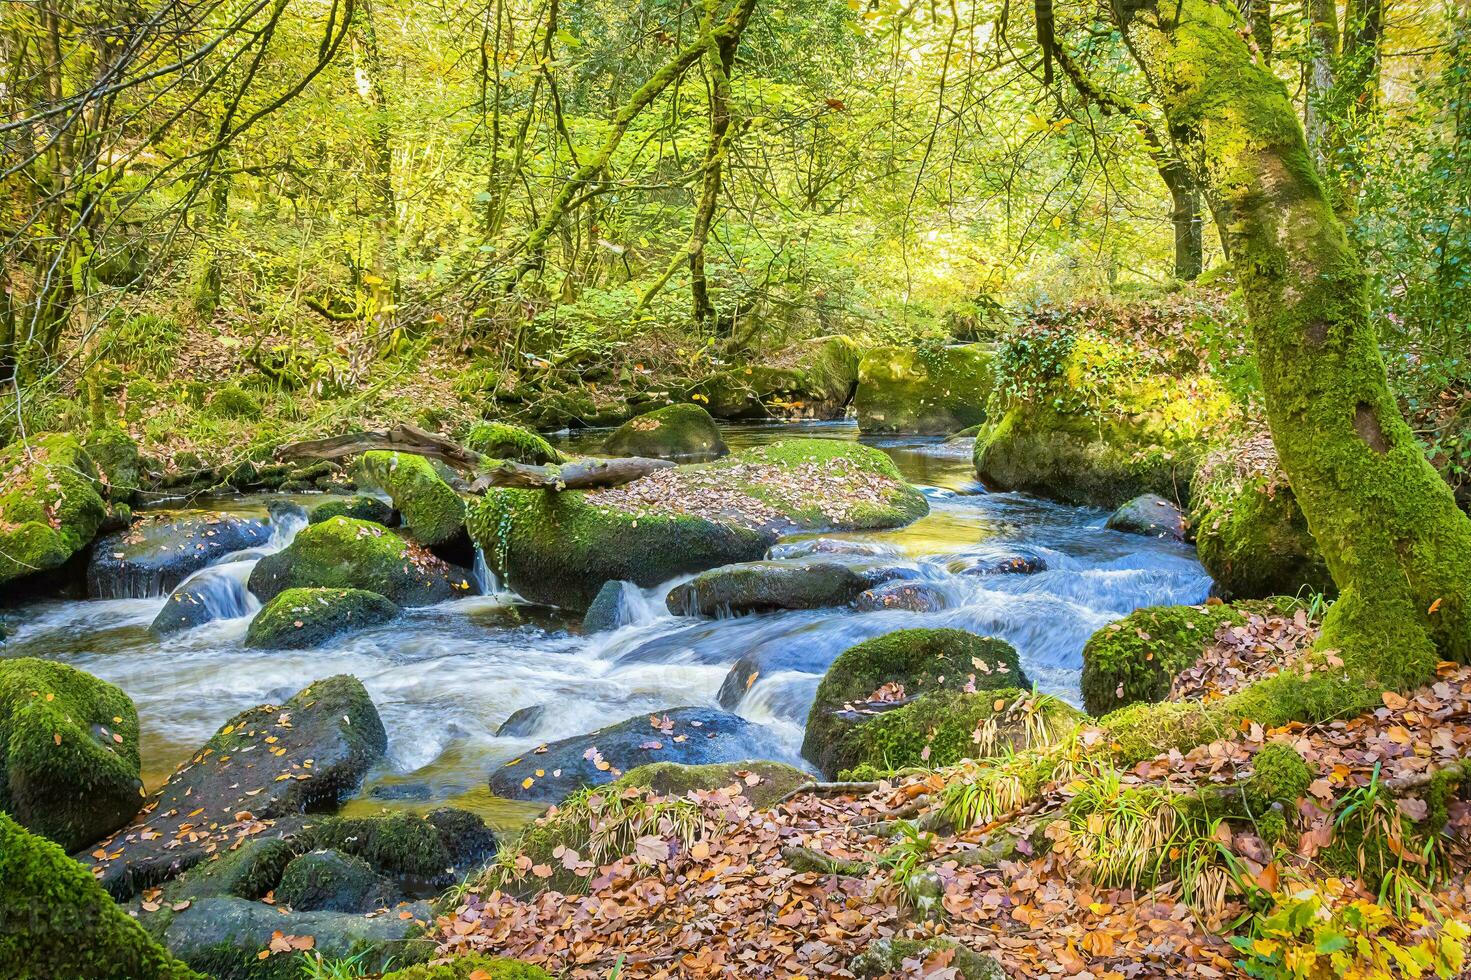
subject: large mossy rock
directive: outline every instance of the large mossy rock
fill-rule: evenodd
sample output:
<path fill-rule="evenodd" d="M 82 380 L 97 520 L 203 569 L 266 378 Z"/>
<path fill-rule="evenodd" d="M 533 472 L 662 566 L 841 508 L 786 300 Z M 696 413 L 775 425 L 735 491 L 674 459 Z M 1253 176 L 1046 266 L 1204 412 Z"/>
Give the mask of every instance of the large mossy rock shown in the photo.
<path fill-rule="evenodd" d="M 498 841 L 480 817 L 465 810 L 445 806 L 422 816 L 408 812 L 388 812 L 367 816 L 337 816 L 315 819 L 298 839 L 305 847 L 318 850 L 331 850 L 362 859 L 378 874 L 396 880 L 408 880 L 442 889 L 476 871 L 497 854 Z"/>
<path fill-rule="evenodd" d="M 902 479 L 891 459 L 877 449 L 835 440 L 795 439 L 733 454 L 715 462 L 659 471 L 623 487 L 598 492 L 491 489 L 471 511 L 468 525 L 492 569 L 525 599 L 583 612 L 608 580 L 622 580 L 647 588 L 681 575 L 738 562 L 758 560 L 783 533 L 821 529 L 867 530 L 902 526 L 929 512 L 924 496 Z"/>
<path fill-rule="evenodd" d="M 115 503 L 127 504 L 132 502 L 145 478 L 144 463 L 136 443 L 121 426 L 94 429 L 85 436 L 83 445 L 87 455 L 92 461 L 107 499 Z"/>
<path fill-rule="evenodd" d="M 554 980 L 553 976 L 536 966 L 519 961 L 480 955 L 469 955 L 440 964 L 415 966 L 385 974 L 381 980 Z"/>
<path fill-rule="evenodd" d="M 1058 740 L 1083 720 L 1083 715 L 1056 697 L 1032 694 L 1017 688 L 980 689 L 973 693 L 953 690 L 934 691 L 894 707 L 879 705 L 840 714 L 838 719 L 852 721 L 824 751 L 825 764 L 839 777 L 850 769 L 885 772 L 916 766 L 936 768 L 956 765 L 962 760 L 1037 747 Z M 985 745 L 978 742 L 978 733 L 989 731 Z"/>
<path fill-rule="evenodd" d="M 529 430 L 507 423 L 483 421 L 471 426 L 463 440 L 465 447 L 492 459 L 513 461 L 531 465 L 546 465 L 566 462 L 566 456 L 554 447 L 542 436 Z"/>
<path fill-rule="evenodd" d="M 876 711 L 893 708 L 905 701 L 938 691 L 990 690 L 1025 687 L 1028 683 L 1018 663 L 1017 652 L 1006 642 L 956 629 L 905 629 L 867 640 L 845 650 L 832 662 L 819 686 L 809 713 L 801 754 L 829 776 L 854 764 L 843 756 L 842 741 L 851 730 L 877 717 Z"/>
<path fill-rule="evenodd" d="M 721 614 L 821 608 L 846 605 L 871 586 L 869 580 L 841 561 L 764 561 L 735 564 L 704 572 L 672 589 L 666 597 L 666 606 L 674 614 L 712 616 Z"/>
<path fill-rule="evenodd" d="M 1228 599 L 1249 599 L 1298 594 L 1304 590 L 1332 593 L 1335 585 L 1280 464 L 1269 435 L 1263 434 L 1213 452 L 1201 467 L 1192 488 L 1191 522 L 1201 563 L 1215 580 L 1218 591 Z"/>
<path fill-rule="evenodd" d="M 1097 717 L 1138 702 L 1159 702 L 1169 694 L 1175 675 L 1194 664 L 1213 641 L 1222 626 L 1241 624 L 1246 617 L 1226 604 L 1200 606 L 1164 606 L 1139 609 L 1097 631 L 1084 646 L 1081 685 L 1086 711 Z"/>
<path fill-rule="evenodd" d="M 607 455 L 652 457 L 674 459 L 707 458 L 724 455 L 728 450 L 710 413 L 696 404 L 681 403 L 666 406 L 638 416 L 626 422 L 613 432 L 604 443 L 603 450 Z"/>
<path fill-rule="evenodd" d="M 977 346 L 955 346 L 930 349 L 883 347 L 870 350 L 861 357 L 855 403 L 860 431 L 867 433 L 905 433 L 946 435 L 980 423 L 986 418 L 985 408 L 993 383 L 992 354 L 985 348 Z"/>
<path fill-rule="evenodd" d="M 689 397 L 701 400 L 715 418 L 730 420 L 751 420 L 775 418 L 839 419 L 843 417 L 857 386 L 861 347 L 846 335 L 832 335 L 808 340 L 778 355 L 785 366 L 767 365 L 747 365 L 729 368 L 697 383 L 686 392 Z"/>
<path fill-rule="evenodd" d="M 105 837 L 129 821 L 142 806 L 137 714 L 130 698 L 117 687 L 65 664 L 33 658 L 0 660 L 0 808 L 27 828 L 72 851 Z"/>
<path fill-rule="evenodd" d="M 376 497 L 364 495 L 356 495 L 348 497 L 337 497 L 316 505 L 309 512 L 308 521 L 312 524 L 321 523 L 334 517 L 340 516 L 390 526 L 394 523 L 395 511 L 391 504 Z"/>
<path fill-rule="evenodd" d="M 377 916 L 327 911 L 286 912 L 271 905 L 232 897 L 203 898 L 172 915 L 163 931 L 164 942 L 176 957 L 215 980 L 301 980 L 303 963 L 300 953 L 290 948 L 272 952 L 272 940 L 276 937 L 310 938 L 311 954 L 330 961 L 354 958 L 354 968 L 378 973 L 398 963 L 420 961 L 432 954 L 433 942 L 425 936 L 425 927 L 432 917 L 426 903 L 417 903 Z"/>
<path fill-rule="evenodd" d="M 462 498 L 440 475 L 428 459 L 412 454 L 378 450 L 364 453 L 359 458 L 354 471 L 359 484 L 380 489 L 390 497 L 406 528 L 418 543 L 430 547 L 445 544 L 457 538 L 464 530 L 465 504 Z"/>
<path fill-rule="evenodd" d="M 656 762 L 675 762 L 684 765 L 702 765 L 764 758 L 782 754 L 781 746 L 769 729 L 732 713 L 706 707 L 680 707 L 649 715 L 640 715 L 590 733 L 559 740 L 492 770 L 488 786 L 496 796 L 511 799 L 559 802 L 580 788 L 612 782 L 628 771 Z"/>
<path fill-rule="evenodd" d="M 360 589 L 376 593 L 401 606 L 428 605 L 471 592 L 470 575 L 379 525 L 340 516 L 304 528 L 284 550 L 262 558 L 251 572 L 248 587 L 257 597 L 267 602 L 289 588 Z"/>
<path fill-rule="evenodd" d="M 314 850 L 295 858 L 285 867 L 274 892 L 275 902 L 297 911 L 367 912 L 388 905 L 390 890 L 387 882 L 380 878 L 369 863 L 361 858 L 334 850 Z"/>
<path fill-rule="evenodd" d="M 188 512 L 147 515 L 125 530 L 103 536 L 92 551 L 87 572 L 89 597 L 96 598 L 138 598 L 168 593 L 195 572 L 232 553 L 265 545 L 272 537 L 272 521 L 222 512 Z"/>
<path fill-rule="evenodd" d="M 168 779 L 167 783 L 148 800 L 140 820 L 124 829 L 86 856 L 102 882 L 119 900 L 178 875 L 211 855 L 264 832 L 279 836 L 285 828 L 269 825 L 338 804 L 357 788 L 366 770 L 384 753 L 387 738 L 379 715 L 361 682 L 345 674 L 314 682 L 281 705 L 261 705 L 236 715 Z"/>
<path fill-rule="evenodd" d="M 1089 331 L 1059 334 L 1046 341 L 1014 339 L 1001 358 L 1006 387 L 993 404 L 1001 410 L 979 430 L 973 451 L 977 475 L 989 489 L 1027 492 L 1076 504 L 1112 507 L 1145 493 L 1182 497 L 1211 434 L 1227 420 L 1232 409 L 1225 391 L 1208 375 L 1175 376 L 1138 354 Z"/>
<path fill-rule="evenodd" d="M 4 813 L 0 817 L 0 974 L 27 980 L 203 980 L 195 972 L 173 958 L 97 884 L 90 873 L 51 841 L 28 832 Z"/>
<path fill-rule="evenodd" d="M 246 646 L 273 649 L 299 649 L 319 646 L 340 633 L 386 622 L 399 615 L 399 607 L 381 595 L 360 589 L 292 588 L 282 592 L 268 602 L 250 623 L 246 637 Z"/>
<path fill-rule="evenodd" d="M 76 437 L 64 434 L 42 434 L 0 449 L 0 583 L 59 567 L 93 540 L 107 512 L 93 464 Z"/>

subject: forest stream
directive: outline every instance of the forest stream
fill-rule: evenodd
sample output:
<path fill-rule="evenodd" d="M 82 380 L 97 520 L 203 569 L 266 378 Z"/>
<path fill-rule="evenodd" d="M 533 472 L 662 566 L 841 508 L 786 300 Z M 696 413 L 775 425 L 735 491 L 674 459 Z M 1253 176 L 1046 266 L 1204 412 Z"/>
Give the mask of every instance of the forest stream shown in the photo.
<path fill-rule="evenodd" d="M 1187 544 L 1107 530 L 1105 511 L 1067 506 L 1016 493 L 987 493 L 975 480 L 969 439 L 905 436 L 862 438 L 884 451 L 930 500 L 930 515 L 900 530 L 788 537 L 775 551 L 805 539 L 839 537 L 865 544 L 864 552 L 832 556 L 856 564 L 895 560 L 944 599 L 941 611 L 823 609 L 708 619 L 671 615 L 663 599 L 676 581 L 648 589 L 625 588 L 620 628 L 584 637 L 580 618 L 531 604 L 498 586 L 479 565 L 482 594 L 408 611 L 401 617 L 304 650 L 253 650 L 243 644 L 248 622 L 261 606 L 243 585 L 259 556 L 285 547 L 305 522 L 304 507 L 323 499 L 315 495 L 258 496 L 195 502 L 194 508 L 260 518 L 272 501 L 271 540 L 257 549 L 226 554 L 192 575 L 218 619 L 196 628 L 158 638 L 148 631 L 168 592 L 146 582 L 92 583 L 92 590 L 128 598 L 42 601 L 14 610 L 6 655 L 57 658 L 122 687 L 139 708 L 144 779 L 150 791 L 235 712 L 259 703 L 283 701 L 310 679 L 348 672 L 365 682 L 389 735 L 388 751 L 348 809 L 429 808 L 449 801 L 480 813 L 498 829 L 521 825 L 543 807 L 497 799 L 486 789 L 486 772 L 542 743 L 591 731 L 634 715 L 687 705 L 722 706 L 764 726 L 772 757 L 805 767 L 799 753 L 807 713 L 821 676 L 839 653 L 862 640 L 908 626 L 954 627 L 1006 639 L 1017 648 L 1023 668 L 1039 689 L 1078 704 L 1082 646 L 1097 629 L 1141 606 L 1202 603 L 1212 583 Z M 735 451 L 794 436 L 858 440 L 856 425 L 841 422 L 723 425 L 722 434 Z M 1019 555 L 1044 568 L 1029 574 L 972 574 Z M 545 709 L 518 735 L 495 734 L 513 712 L 538 705 Z M 581 450 L 603 433 L 586 430 L 563 441 Z"/>

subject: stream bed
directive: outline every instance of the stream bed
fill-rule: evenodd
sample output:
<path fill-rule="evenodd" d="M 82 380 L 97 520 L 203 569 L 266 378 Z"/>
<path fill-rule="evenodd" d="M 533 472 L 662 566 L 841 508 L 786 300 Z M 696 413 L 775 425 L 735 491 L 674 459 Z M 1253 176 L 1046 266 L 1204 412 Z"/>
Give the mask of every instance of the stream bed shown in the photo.
<path fill-rule="evenodd" d="M 622 628 L 584 637 L 579 617 L 532 605 L 500 590 L 409 611 L 390 623 L 340 637 L 320 649 L 255 651 L 242 645 L 249 619 L 260 607 L 242 586 L 258 556 L 285 546 L 303 522 L 300 509 L 274 503 L 271 541 L 197 572 L 223 619 L 159 639 L 148 631 L 167 593 L 127 598 L 36 602 L 5 611 L 10 634 L 0 657 L 39 656 L 64 661 L 119 685 L 139 708 L 145 781 L 151 790 L 236 712 L 260 703 L 283 700 L 314 679 L 341 672 L 359 676 L 373 697 L 389 735 L 388 752 L 350 808 L 429 807 L 450 801 L 482 813 L 493 826 L 517 826 L 542 806 L 495 799 L 485 787 L 489 770 L 545 742 L 590 731 L 642 713 L 686 705 L 721 706 L 765 725 L 795 764 L 807 710 L 825 668 L 842 650 L 864 639 L 905 627 L 956 627 L 1005 638 L 1018 649 L 1023 668 L 1038 687 L 1077 704 L 1082 645 L 1096 629 L 1140 606 L 1202 602 L 1212 585 L 1189 546 L 1107 530 L 1103 511 L 1061 505 L 1018 494 L 984 492 L 973 477 L 970 442 L 923 437 L 864 437 L 862 441 L 888 452 L 905 476 L 930 496 L 931 515 L 895 531 L 800 536 L 850 538 L 907 565 L 911 576 L 943 594 L 946 608 L 937 612 L 824 610 L 706 619 L 670 615 L 663 602 L 670 585 L 624 592 Z M 778 423 L 722 426 L 732 450 L 795 436 L 857 439 L 852 423 Z M 974 575 L 966 571 L 1019 555 L 1041 560 L 1047 568 L 1033 574 Z M 515 710 L 544 706 L 532 729 L 520 736 L 498 736 L 495 731 Z M 264 498 L 236 498 L 195 505 L 250 516 L 265 516 Z M 563 439 L 574 450 L 595 451 L 598 433 L 581 433 Z M 296 496 L 294 502 L 309 505 L 324 497 Z"/>

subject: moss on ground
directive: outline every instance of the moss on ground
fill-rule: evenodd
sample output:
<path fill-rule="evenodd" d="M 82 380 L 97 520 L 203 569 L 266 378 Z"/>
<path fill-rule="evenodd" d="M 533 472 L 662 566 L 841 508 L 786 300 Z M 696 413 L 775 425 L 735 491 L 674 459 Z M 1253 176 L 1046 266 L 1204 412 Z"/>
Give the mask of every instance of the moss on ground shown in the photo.
<path fill-rule="evenodd" d="M 68 850 L 75 850 L 99 840 L 127 822 L 142 805 L 137 714 L 131 699 L 119 688 L 65 664 L 33 658 L 0 660 L 0 793 L 0 807 L 29 829 L 55 841 Z"/>
<path fill-rule="evenodd" d="M 461 534 L 465 521 L 465 503 L 458 493 L 443 479 L 426 458 L 412 454 L 386 451 L 370 451 L 360 456 L 355 469 L 359 482 L 380 489 L 389 495 L 414 539 L 425 546 L 443 545 Z"/>
<path fill-rule="evenodd" d="M 245 645 L 271 649 L 299 649 L 319 646 L 342 632 L 388 622 L 400 613 L 399 607 L 379 594 L 359 589 L 291 588 L 282 592 L 269 601 L 250 622 Z"/>
<path fill-rule="evenodd" d="M 710 413 L 697 404 L 679 403 L 657 409 L 630 420 L 614 431 L 604 442 L 603 451 L 610 455 L 670 458 L 674 459 L 723 455 L 728 450 Z"/>
<path fill-rule="evenodd" d="M 982 422 L 993 382 L 992 354 L 980 345 L 932 348 L 881 347 L 867 351 L 860 360 L 857 390 L 854 399 L 860 430 L 866 433 L 890 432 L 947 435 Z"/>
<path fill-rule="evenodd" d="M 5 886 L 0 908 L 0 963 L 8 976 L 42 980 L 200 980 L 199 975 L 175 960 L 114 902 L 86 869 L 52 842 L 23 830 L 9 815 L 0 812 L 0 880 Z"/>
<path fill-rule="evenodd" d="M 938 954 L 951 953 L 948 969 L 961 980 L 1007 980 L 1007 974 L 996 960 L 989 956 L 977 953 L 949 939 L 939 938 L 910 939 L 894 937 L 876 940 L 852 960 L 849 969 L 858 978 L 874 978 L 907 973 L 905 963 L 917 961 L 921 963 Z"/>
<path fill-rule="evenodd" d="M 0 451 L 0 583 L 60 566 L 93 539 L 106 514 L 94 466 L 75 436 L 63 434 L 41 434 L 28 439 L 28 445 L 16 441 Z"/>
<path fill-rule="evenodd" d="M 500 422 L 483 421 L 473 424 L 464 437 L 463 444 L 469 449 L 492 459 L 507 460 L 534 465 L 560 464 L 566 461 L 566 457 L 539 434 L 517 426 Z"/>
<path fill-rule="evenodd" d="M 1222 626 L 1245 622 L 1242 613 L 1225 605 L 1167 606 L 1142 608 L 1096 632 L 1084 647 L 1081 686 L 1085 707 L 1091 715 L 1100 716 L 1137 702 L 1156 702 L 1165 699 L 1177 674 L 1193 665 L 1214 639 Z"/>
<path fill-rule="evenodd" d="M 1028 683 L 1019 666 L 1016 651 L 1004 641 L 955 629 L 906 629 L 865 641 L 846 650 L 835 659 L 818 687 L 807 721 L 802 754 L 829 775 L 862 762 L 881 763 L 883 759 L 852 759 L 843 764 L 842 736 L 859 721 L 845 716 L 844 705 L 866 701 L 886 684 L 903 684 L 905 697 L 913 697 L 941 690 L 960 691 L 973 682 L 976 690 L 1024 687 Z"/>

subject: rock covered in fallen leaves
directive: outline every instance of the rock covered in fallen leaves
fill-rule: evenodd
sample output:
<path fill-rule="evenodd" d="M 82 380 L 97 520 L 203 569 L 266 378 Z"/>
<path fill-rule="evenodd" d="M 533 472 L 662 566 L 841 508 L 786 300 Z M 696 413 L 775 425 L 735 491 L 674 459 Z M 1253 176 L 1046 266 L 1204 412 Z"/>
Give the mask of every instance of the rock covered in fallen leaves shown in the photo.
<path fill-rule="evenodd" d="M 94 465 L 74 436 L 63 434 L 39 434 L 0 449 L 0 583 L 59 567 L 91 541 L 106 515 Z"/>
<path fill-rule="evenodd" d="M 229 897 L 204 898 L 173 914 L 164 931 L 164 941 L 174 956 L 216 980 L 298 980 L 302 975 L 301 953 L 319 954 L 325 961 L 355 956 L 354 966 L 362 971 L 380 972 L 390 966 L 423 959 L 428 951 L 420 938 L 431 914 L 426 903 L 420 902 L 369 915 L 328 911 L 288 912 L 270 905 Z"/>
<path fill-rule="evenodd" d="M 86 854 L 80 855 L 112 894 L 120 899 L 172 878 L 242 840 L 256 835 L 281 836 L 304 812 L 336 805 L 357 787 L 368 767 L 384 753 L 387 739 L 378 713 L 361 682 L 345 674 L 314 682 L 281 705 L 262 705 L 235 716 L 169 778 L 166 784 L 148 800 L 139 819 Z"/>
<path fill-rule="evenodd" d="M 1006 642 L 956 629 L 904 629 L 865 641 L 846 650 L 833 661 L 821 681 L 808 716 L 802 754 L 827 775 L 858 764 L 842 750 L 843 735 L 872 717 L 935 691 L 961 692 L 1022 687 L 1028 683 L 1019 666 L 1016 651 Z"/>
<path fill-rule="evenodd" d="M 769 729 L 732 713 L 706 707 L 680 707 L 649 715 L 640 715 L 587 734 L 548 743 L 493 769 L 489 778 L 490 791 L 503 798 L 557 802 L 580 788 L 612 782 L 628 771 L 653 762 L 675 762 L 686 766 L 780 757 L 787 755 Z"/>
<path fill-rule="evenodd" d="M 401 606 L 422 606 L 473 593 L 470 573 L 447 563 L 425 549 L 379 525 L 341 516 L 304 528 L 283 551 L 261 558 L 249 576 L 248 589 L 266 603 L 288 588 L 360 589 L 378 594 Z"/>
<path fill-rule="evenodd" d="M 136 598 L 168 593 L 193 573 L 237 551 L 261 547 L 272 538 L 271 520 L 222 512 L 196 512 L 150 514 L 134 522 L 128 529 L 100 537 L 92 553 L 87 569 L 88 593 L 93 598 Z"/>
<path fill-rule="evenodd" d="M 1187 523 L 1184 513 L 1172 502 L 1156 494 L 1149 493 L 1135 497 L 1120 506 L 1107 520 L 1106 526 L 1110 529 L 1126 533 L 1183 541 L 1186 535 Z"/>
<path fill-rule="evenodd" d="M 399 607 L 381 595 L 361 589 L 293 588 L 282 592 L 268 602 L 251 621 L 246 636 L 246 646 L 273 649 L 299 649 L 319 646 L 341 633 L 387 622 L 400 614 Z"/>
<path fill-rule="evenodd" d="M 674 459 L 706 459 L 724 455 L 728 450 L 713 419 L 707 410 L 693 403 L 676 403 L 640 415 L 624 423 L 608 436 L 603 446 L 604 453 L 614 456 L 632 456 Z"/>
<path fill-rule="evenodd" d="M 131 699 L 119 688 L 66 664 L 34 658 L 0 659 L 0 808 L 30 830 L 73 850 L 104 837 L 128 822 L 143 804 L 137 714 Z"/>
<path fill-rule="evenodd" d="M 78 980 L 82 978 L 124 978 L 128 980 L 200 980 L 197 974 L 174 959 L 110 898 L 87 871 L 53 842 L 27 832 L 5 813 L 0 811 L 0 878 L 4 891 L 0 909 L 0 970 L 5 976 L 38 980 Z"/>
<path fill-rule="evenodd" d="M 853 603 L 860 612 L 895 610 L 914 612 L 936 612 L 948 607 L 948 598 L 943 589 L 936 585 L 917 581 L 891 581 L 867 590 L 858 595 Z"/>
<path fill-rule="evenodd" d="M 870 586 L 870 582 L 844 562 L 819 560 L 791 561 L 748 562 L 730 565 L 704 572 L 672 589 L 666 597 L 666 606 L 675 614 L 713 616 L 721 614 L 821 608 L 847 605 Z"/>
<path fill-rule="evenodd" d="M 625 580 L 649 588 L 679 575 L 760 558 L 781 535 L 811 529 L 873 529 L 902 526 L 929 512 L 924 496 L 904 481 L 890 459 L 878 449 L 835 440 L 794 439 L 740 452 L 715 462 L 662 469 L 623 486 L 591 492 L 491 489 L 470 512 L 469 527 L 492 569 L 525 599 L 584 611 L 608 580 Z"/>

